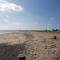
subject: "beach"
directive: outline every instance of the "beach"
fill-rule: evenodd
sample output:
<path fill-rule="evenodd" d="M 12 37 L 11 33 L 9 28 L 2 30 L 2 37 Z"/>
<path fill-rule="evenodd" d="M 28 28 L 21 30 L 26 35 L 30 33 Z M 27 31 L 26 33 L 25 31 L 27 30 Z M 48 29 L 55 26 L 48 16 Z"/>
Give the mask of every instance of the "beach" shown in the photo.
<path fill-rule="evenodd" d="M 0 34 L 0 60 L 5 60 L 3 59 L 7 60 L 11 59 L 9 60 L 17 60 L 19 55 L 20 58 L 20 54 L 21 55 L 26 57 L 26 60 L 29 60 L 27 59 L 31 60 L 35 59 L 36 60 L 41 60 L 39 59 L 45 60 L 49 60 L 49 59 L 53 60 L 54 59 L 52 58 L 57 59 L 55 58 L 60 59 L 59 56 L 60 56 L 59 51 L 60 53 L 60 32 L 11 32 L 13 33 L 8 33 Z M 56 36 L 56 39 L 54 39 L 54 36 Z"/>

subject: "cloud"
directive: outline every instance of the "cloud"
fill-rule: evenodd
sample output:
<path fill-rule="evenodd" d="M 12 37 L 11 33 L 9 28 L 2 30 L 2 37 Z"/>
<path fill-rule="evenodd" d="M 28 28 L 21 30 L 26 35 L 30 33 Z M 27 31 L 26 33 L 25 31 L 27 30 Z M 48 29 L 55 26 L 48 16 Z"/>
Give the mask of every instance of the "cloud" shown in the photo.
<path fill-rule="evenodd" d="M 10 16 L 6 15 L 6 19 L 7 18 Z"/>
<path fill-rule="evenodd" d="M 23 25 L 23 23 L 21 22 L 11 22 L 7 20 L 4 20 L 5 23 L 1 24 L 0 22 L 0 30 L 17 30 L 22 29 Z"/>
<path fill-rule="evenodd" d="M 5 19 L 4 21 L 5 23 L 9 23 L 9 20 Z"/>
<path fill-rule="evenodd" d="M 13 12 L 21 12 L 23 9 L 24 8 L 20 5 L 18 5 L 14 3 L 9 2 L 6 0 L 0 0 L 0 11 L 4 11 Z"/>
<path fill-rule="evenodd" d="M 18 26 L 19 26 L 23 23 L 17 22 L 14 23 Z"/>

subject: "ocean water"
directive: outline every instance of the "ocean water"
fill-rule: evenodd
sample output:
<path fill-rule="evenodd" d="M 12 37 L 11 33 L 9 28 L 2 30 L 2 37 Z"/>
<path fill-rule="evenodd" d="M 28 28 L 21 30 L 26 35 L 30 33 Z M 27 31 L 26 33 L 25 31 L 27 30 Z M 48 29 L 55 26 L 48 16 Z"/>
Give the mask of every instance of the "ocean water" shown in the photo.
<path fill-rule="evenodd" d="M 19 32 L 19 30 L 0 30 L 0 34 L 10 33 Z"/>

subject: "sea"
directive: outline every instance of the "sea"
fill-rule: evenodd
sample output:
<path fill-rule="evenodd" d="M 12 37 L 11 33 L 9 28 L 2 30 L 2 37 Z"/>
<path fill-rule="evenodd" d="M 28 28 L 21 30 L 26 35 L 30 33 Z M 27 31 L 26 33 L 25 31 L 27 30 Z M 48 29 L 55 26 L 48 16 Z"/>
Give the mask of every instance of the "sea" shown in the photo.
<path fill-rule="evenodd" d="M 10 33 L 19 32 L 47 32 L 44 30 L 0 30 L 0 34 Z"/>
<path fill-rule="evenodd" d="M 19 30 L 0 30 L 0 34 L 10 33 L 19 32 Z"/>

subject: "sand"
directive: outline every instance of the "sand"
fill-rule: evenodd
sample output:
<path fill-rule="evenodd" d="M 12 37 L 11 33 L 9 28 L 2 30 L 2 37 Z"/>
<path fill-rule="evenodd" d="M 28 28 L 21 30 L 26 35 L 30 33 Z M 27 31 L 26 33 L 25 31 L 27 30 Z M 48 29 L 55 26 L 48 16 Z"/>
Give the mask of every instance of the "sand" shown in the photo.
<path fill-rule="evenodd" d="M 25 52 L 26 56 L 26 60 L 29 60 L 27 59 L 32 60 L 59 60 L 60 58 L 60 32 L 17 32 L 15 33 L 10 33 L 0 34 L 0 44 L 4 44 L 7 43 L 9 45 L 13 45 L 11 46 L 18 44 L 24 44 L 25 45 L 25 49 L 26 53 Z M 54 36 L 56 36 L 56 39 L 54 39 Z M 7 58 L 7 60 L 8 60 L 8 59 Z"/>

